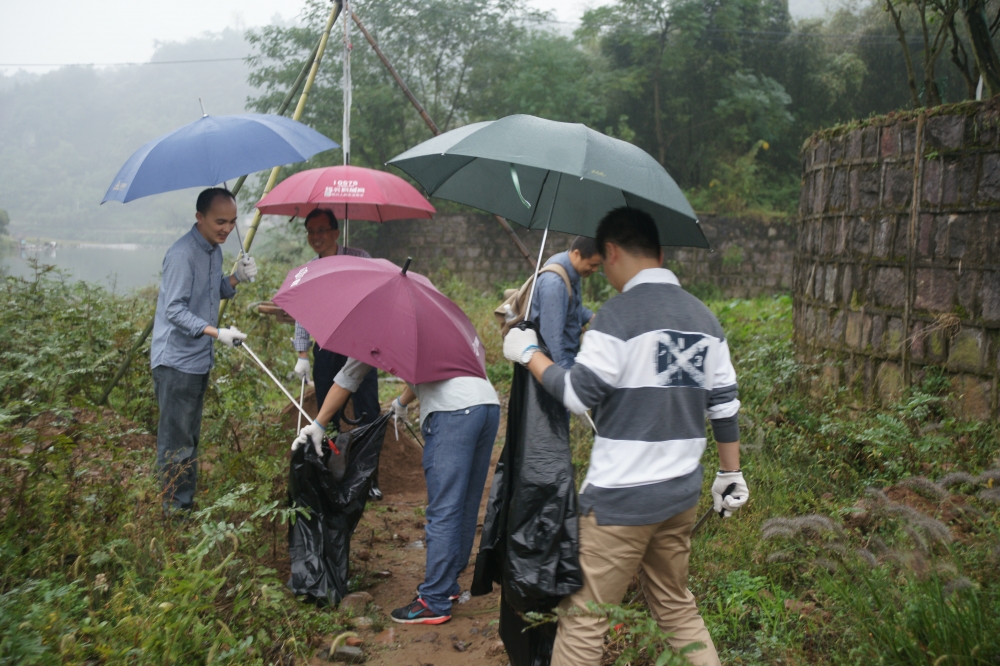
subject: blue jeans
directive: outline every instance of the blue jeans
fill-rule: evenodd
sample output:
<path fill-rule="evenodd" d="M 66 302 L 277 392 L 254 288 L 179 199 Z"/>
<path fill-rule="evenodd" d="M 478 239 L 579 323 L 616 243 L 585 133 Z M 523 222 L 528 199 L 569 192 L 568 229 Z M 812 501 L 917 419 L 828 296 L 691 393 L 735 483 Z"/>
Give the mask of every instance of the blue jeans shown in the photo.
<path fill-rule="evenodd" d="M 426 567 L 425 580 L 418 588 L 419 593 L 432 612 L 439 615 L 451 615 L 450 596 L 460 593 L 458 577 L 468 564 L 475 538 L 479 509 L 489 468 L 491 455 L 499 425 L 500 409 L 498 405 L 478 405 L 471 408 L 449 412 L 434 412 L 425 419 L 423 426 L 424 441 L 423 464 L 428 494 L 428 505 L 426 511 Z"/>

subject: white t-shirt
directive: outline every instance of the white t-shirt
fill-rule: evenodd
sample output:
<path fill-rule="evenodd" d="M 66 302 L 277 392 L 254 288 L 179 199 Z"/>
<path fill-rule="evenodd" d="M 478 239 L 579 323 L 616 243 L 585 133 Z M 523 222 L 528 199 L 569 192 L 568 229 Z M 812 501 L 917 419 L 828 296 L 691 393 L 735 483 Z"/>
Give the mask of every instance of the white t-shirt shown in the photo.
<path fill-rule="evenodd" d="M 436 411 L 449 412 L 469 408 L 478 405 L 500 404 L 496 391 L 488 380 L 482 378 L 463 376 L 415 385 L 407 383 L 413 390 L 420 402 L 420 420 L 421 426 L 428 415 Z M 371 370 L 371 366 L 349 357 L 344 366 L 334 379 L 335 384 L 353 393 L 357 390 L 366 374 Z"/>

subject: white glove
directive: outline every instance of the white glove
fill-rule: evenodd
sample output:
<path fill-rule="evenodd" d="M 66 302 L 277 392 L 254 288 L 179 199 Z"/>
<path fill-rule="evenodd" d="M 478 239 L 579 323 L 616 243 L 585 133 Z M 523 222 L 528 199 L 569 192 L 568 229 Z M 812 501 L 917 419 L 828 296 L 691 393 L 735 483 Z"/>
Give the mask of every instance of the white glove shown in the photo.
<path fill-rule="evenodd" d="M 394 427 L 396 438 L 398 441 L 398 420 L 402 419 L 405 424 L 407 418 L 409 406 L 407 405 L 403 405 L 397 397 L 391 404 L 391 408 L 393 413 Z"/>
<path fill-rule="evenodd" d="M 528 363 L 535 352 L 539 351 L 537 334 L 534 330 L 528 329 L 522 330 L 518 328 L 511 328 L 504 340 L 503 350 L 505 358 L 510 361 L 525 365 Z"/>
<path fill-rule="evenodd" d="M 741 472 L 718 473 L 712 487 L 713 504 L 714 510 L 724 517 L 729 517 L 746 503 L 749 497 L 748 487 Z M 730 485 L 736 486 L 724 497 L 722 496 Z"/>
<path fill-rule="evenodd" d="M 247 339 L 247 334 L 240 331 L 235 327 L 231 327 L 227 328 L 222 328 L 218 329 L 218 341 L 229 347 L 236 347 L 235 343 L 238 341 L 242 342 L 242 341 Z"/>
<path fill-rule="evenodd" d="M 239 283 L 247 281 L 254 282 L 258 269 L 254 259 L 247 255 L 243 255 L 237 262 L 236 268 L 234 275 Z"/>
<path fill-rule="evenodd" d="M 325 428 L 316 421 L 302 428 L 297 437 L 293 442 L 291 449 L 293 452 L 308 442 L 312 443 L 317 456 L 322 457 L 322 442 L 325 435 Z"/>
<path fill-rule="evenodd" d="M 296 362 L 293 371 L 300 380 L 304 379 L 308 379 L 310 368 L 310 363 L 308 358 L 299 357 Z"/>

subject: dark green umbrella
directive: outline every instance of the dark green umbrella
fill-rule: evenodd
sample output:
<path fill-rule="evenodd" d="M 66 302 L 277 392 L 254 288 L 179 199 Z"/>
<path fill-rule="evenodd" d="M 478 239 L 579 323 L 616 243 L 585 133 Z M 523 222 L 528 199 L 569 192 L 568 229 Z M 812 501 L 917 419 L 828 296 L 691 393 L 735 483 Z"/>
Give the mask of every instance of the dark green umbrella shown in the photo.
<path fill-rule="evenodd" d="M 549 230 L 595 237 L 598 223 L 607 212 L 624 205 L 650 213 L 657 225 L 663 246 L 709 247 L 694 212 L 679 187 L 662 166 L 645 151 L 629 143 L 606 136 L 581 124 L 562 123 L 526 115 L 514 115 L 495 121 L 475 123 L 444 133 L 420 144 L 388 161 L 415 179 L 430 195 L 465 204 L 502 216 L 528 229 L 544 229 L 542 249 Z"/>
<path fill-rule="evenodd" d="M 434 137 L 395 157 L 389 163 L 408 173 L 432 196 L 463 203 L 504 217 L 530 229 L 548 229 L 594 237 L 599 220 L 611 209 L 627 205 L 648 212 L 657 223 L 663 245 L 709 247 L 694 212 L 674 180 L 648 153 L 629 143 L 606 136 L 583 125 L 552 121 L 526 115 L 515 115 L 498 120 L 471 124 Z"/>

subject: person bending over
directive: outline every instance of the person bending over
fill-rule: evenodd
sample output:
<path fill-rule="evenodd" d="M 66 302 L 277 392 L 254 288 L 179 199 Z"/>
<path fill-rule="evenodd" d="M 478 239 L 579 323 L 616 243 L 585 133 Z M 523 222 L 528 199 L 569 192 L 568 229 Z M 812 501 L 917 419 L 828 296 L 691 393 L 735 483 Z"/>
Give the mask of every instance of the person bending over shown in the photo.
<path fill-rule="evenodd" d="M 705 415 L 710 418 L 718 446 L 720 469 L 712 486 L 714 509 L 728 516 L 747 501 L 749 493 L 740 469 L 737 380 L 724 334 L 716 317 L 695 297 L 683 290 L 672 272 L 663 268 L 658 230 L 648 213 L 621 207 L 607 214 L 599 225 L 596 238 L 608 280 L 619 293 L 600 309 L 570 371 L 539 353 L 535 331 L 513 328 L 503 341 L 505 358 L 524 364 L 545 389 L 576 414 L 592 408 L 596 429 L 589 467 L 580 492 L 580 561 L 584 582 L 582 589 L 563 600 L 551 666 L 597 666 L 602 658 L 606 619 L 587 613 L 587 602 L 618 605 L 637 570 L 651 613 L 676 649 L 692 646 L 687 656 L 694 664 L 719 665 L 718 655 L 687 585 L 691 533 L 702 483 L 701 456 L 706 446 Z"/>
<path fill-rule="evenodd" d="M 392 403 L 394 417 L 405 419 L 412 400 L 419 399 L 421 428 L 424 440 L 423 465 L 428 495 L 426 511 L 426 564 L 425 577 L 412 602 L 391 612 L 392 621 L 408 624 L 441 624 L 451 619 L 451 605 L 460 593 L 458 577 L 468 564 L 476 533 L 478 514 L 500 418 L 499 399 L 489 380 L 478 377 L 465 376 L 408 386 Z M 337 375 L 314 422 L 302 429 L 292 446 L 293 450 L 311 441 L 318 454 L 327 424 L 372 370 L 371 366 L 350 358 Z"/>

